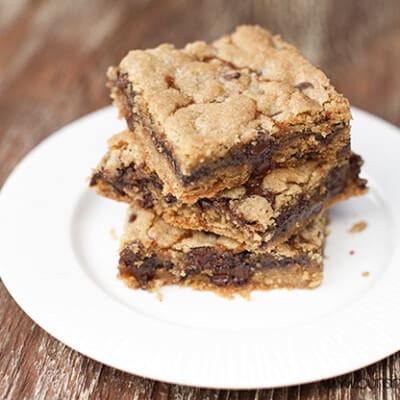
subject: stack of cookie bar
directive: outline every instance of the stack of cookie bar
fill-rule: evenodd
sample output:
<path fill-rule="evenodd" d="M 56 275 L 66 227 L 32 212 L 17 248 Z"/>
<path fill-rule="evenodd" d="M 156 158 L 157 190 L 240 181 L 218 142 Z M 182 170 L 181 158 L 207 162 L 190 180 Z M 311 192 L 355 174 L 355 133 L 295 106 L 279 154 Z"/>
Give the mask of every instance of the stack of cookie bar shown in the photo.
<path fill-rule="evenodd" d="M 359 177 L 362 159 L 350 149 L 350 113 L 348 101 L 334 89 L 322 71 L 312 65 L 291 45 L 257 26 L 239 26 L 235 32 L 210 44 L 200 41 L 188 44 L 182 50 L 166 43 L 154 49 L 131 51 L 118 66 L 109 69 L 108 76 L 112 99 L 127 123 L 127 129 L 109 140 L 109 150 L 93 173 L 90 185 L 104 196 L 130 204 L 125 231 L 120 245 L 119 274 L 130 287 L 152 289 L 168 284 L 182 284 L 201 289 L 219 290 L 227 294 L 255 289 L 283 288 L 314 288 L 321 283 L 323 272 L 323 250 L 326 232 L 326 210 L 337 202 L 365 192 L 367 183 Z"/>

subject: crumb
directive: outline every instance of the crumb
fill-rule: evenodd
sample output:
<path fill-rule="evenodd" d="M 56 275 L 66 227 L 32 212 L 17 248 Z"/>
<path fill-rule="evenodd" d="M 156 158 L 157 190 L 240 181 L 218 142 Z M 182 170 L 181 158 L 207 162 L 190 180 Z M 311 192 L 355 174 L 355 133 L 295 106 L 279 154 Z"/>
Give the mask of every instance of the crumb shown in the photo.
<path fill-rule="evenodd" d="M 154 289 L 154 292 L 158 301 L 161 301 L 159 302 L 163 301 L 163 296 L 160 290 L 160 287 L 159 289 L 158 287 Z"/>
<path fill-rule="evenodd" d="M 116 232 L 116 230 L 113 226 L 113 228 L 111 228 L 110 233 L 112 240 L 116 241 L 118 240 L 118 236 Z"/>
<path fill-rule="evenodd" d="M 331 230 L 327 229 L 326 230 L 326 235 L 327 237 L 331 235 Z"/>
<path fill-rule="evenodd" d="M 368 224 L 364 221 L 361 221 L 356 223 L 350 228 L 349 232 L 352 233 L 356 233 L 361 232 L 366 229 L 367 225 Z"/>
<path fill-rule="evenodd" d="M 349 253 L 350 255 L 354 255 L 355 253 L 355 251 L 354 250 L 350 250 Z"/>
<path fill-rule="evenodd" d="M 161 292 L 158 290 L 156 292 L 156 296 L 158 301 L 163 301 L 163 297 Z"/>
<path fill-rule="evenodd" d="M 361 276 L 362 274 L 362 277 L 367 277 L 371 274 L 367 271 L 363 271 L 365 272 L 362 272 Z"/>

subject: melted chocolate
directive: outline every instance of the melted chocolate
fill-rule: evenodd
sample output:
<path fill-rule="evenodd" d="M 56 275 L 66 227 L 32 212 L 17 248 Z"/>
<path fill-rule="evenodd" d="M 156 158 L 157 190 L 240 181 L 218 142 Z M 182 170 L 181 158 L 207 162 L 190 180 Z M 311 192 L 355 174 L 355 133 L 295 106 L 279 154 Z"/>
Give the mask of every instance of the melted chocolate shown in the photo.
<path fill-rule="evenodd" d="M 121 251 L 120 256 L 119 263 L 120 267 L 119 267 L 121 274 L 126 275 L 133 275 L 141 287 L 146 287 L 149 281 L 153 280 L 156 276 L 157 269 L 169 269 L 172 267 L 172 263 L 168 261 L 162 261 L 154 254 L 148 257 L 142 258 L 141 253 L 134 253 L 130 248 L 126 248 Z"/>

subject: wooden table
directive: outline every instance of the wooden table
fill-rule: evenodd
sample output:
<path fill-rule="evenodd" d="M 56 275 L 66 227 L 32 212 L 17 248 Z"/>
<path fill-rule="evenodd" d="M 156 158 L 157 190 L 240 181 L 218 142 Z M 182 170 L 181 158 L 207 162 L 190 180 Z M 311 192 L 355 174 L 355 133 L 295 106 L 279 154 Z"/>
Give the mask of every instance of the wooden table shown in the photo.
<path fill-rule="evenodd" d="M 18 161 L 40 141 L 57 129 L 80 116 L 109 104 L 104 75 L 108 65 L 116 63 L 130 48 L 146 48 L 167 40 L 178 45 L 197 38 L 212 39 L 241 23 L 259 23 L 282 35 L 301 48 L 304 53 L 327 72 L 338 89 L 346 94 L 353 103 L 400 126 L 400 0 L 371 0 L 247 1 L 243 0 L 159 1 L 138 0 L 134 1 L 56 1 L 0 0 L 0 185 Z M 245 391 L 208 390 L 185 387 L 152 381 L 118 371 L 87 358 L 65 346 L 47 334 L 25 315 L 0 282 L 0 399 L 253 399 L 329 399 L 400 398 L 400 352 L 374 365 L 336 379 L 294 387 L 271 390 Z"/>

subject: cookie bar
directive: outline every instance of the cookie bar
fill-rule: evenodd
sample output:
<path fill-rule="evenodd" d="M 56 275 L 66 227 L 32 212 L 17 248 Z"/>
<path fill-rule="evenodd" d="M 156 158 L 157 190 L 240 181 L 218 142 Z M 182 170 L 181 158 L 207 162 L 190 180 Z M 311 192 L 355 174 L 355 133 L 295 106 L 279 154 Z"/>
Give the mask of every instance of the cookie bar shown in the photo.
<path fill-rule="evenodd" d="M 170 194 L 163 195 L 163 185 L 157 174 L 149 169 L 135 135 L 128 131 L 112 136 L 109 142 L 109 150 L 92 176 L 91 185 L 95 187 L 98 193 L 110 198 L 130 203 L 134 201 L 143 208 L 152 208 L 170 224 L 188 229 L 203 230 L 226 236 L 246 244 L 246 248 L 250 250 L 273 245 L 289 236 L 294 230 L 306 225 L 309 219 L 335 203 L 352 196 L 364 193 L 366 186 L 365 180 L 359 178 L 361 158 L 354 154 L 349 158 L 342 160 L 336 164 L 313 161 L 306 162 L 296 167 L 276 168 L 263 176 L 251 179 L 241 186 L 220 192 L 212 199 L 202 198 L 191 204 L 184 203 Z"/>
<path fill-rule="evenodd" d="M 146 152 L 147 162 L 164 184 L 164 191 L 187 203 L 193 202 L 203 197 L 212 197 L 220 191 L 241 185 L 251 177 L 263 175 L 271 168 L 298 164 L 298 160 L 321 158 L 328 161 L 348 156 L 350 149 L 349 122 L 351 118 L 348 101 L 334 89 L 323 72 L 306 61 L 296 48 L 258 26 L 240 26 L 230 35 L 224 36 L 211 44 L 200 41 L 188 44 L 182 50 L 165 43 L 154 49 L 130 51 L 117 67 L 109 67 L 108 76 L 111 97 Z"/>
<path fill-rule="evenodd" d="M 174 284 L 187 285 L 204 290 L 215 290 L 226 295 L 258 289 L 285 288 L 313 288 L 321 284 L 323 273 L 323 251 L 326 219 L 324 213 L 314 218 L 306 228 L 283 243 L 264 253 L 255 253 L 244 250 L 242 245 L 236 241 L 225 237 L 203 232 L 187 230 L 172 226 L 159 217 L 151 210 L 133 206 L 129 209 L 126 227 L 121 243 L 119 263 L 119 275 L 129 287 L 151 290 L 164 285 Z"/>

